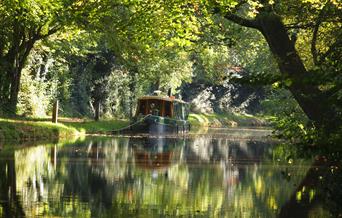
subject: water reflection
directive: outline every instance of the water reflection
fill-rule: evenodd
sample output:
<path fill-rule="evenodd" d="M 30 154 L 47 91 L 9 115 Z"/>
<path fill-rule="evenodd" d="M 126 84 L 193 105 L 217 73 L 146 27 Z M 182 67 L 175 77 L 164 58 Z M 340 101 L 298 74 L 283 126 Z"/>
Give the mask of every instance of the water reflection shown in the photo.
<path fill-rule="evenodd" d="M 88 139 L 84 142 L 62 145 L 45 145 L 12 149 L 5 147 L 0 153 L 0 216 L 8 217 L 33 216 L 84 217 L 130 217 L 134 216 L 145 217 L 163 216 L 264 217 L 287 216 L 286 212 L 295 207 L 307 215 L 313 210 L 318 213 L 319 218 L 330 214 L 318 200 L 314 208 L 311 203 L 318 198 L 317 184 L 305 182 L 313 167 L 318 167 L 314 161 L 296 160 L 296 165 L 272 160 L 272 145 L 261 140 L 254 140 L 248 137 L 235 139 L 211 135 L 199 135 L 193 138 L 124 138 Z M 319 166 L 323 170 L 327 168 Z M 311 205 L 307 207 L 299 205 Z M 302 193 L 300 198 L 298 192 Z"/>

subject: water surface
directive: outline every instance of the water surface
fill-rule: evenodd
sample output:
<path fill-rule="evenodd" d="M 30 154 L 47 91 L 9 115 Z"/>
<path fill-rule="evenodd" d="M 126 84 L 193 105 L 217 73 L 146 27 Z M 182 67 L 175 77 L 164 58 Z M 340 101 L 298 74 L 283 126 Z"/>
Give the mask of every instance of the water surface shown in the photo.
<path fill-rule="evenodd" d="M 208 134 L 172 137 L 132 137 L 88 138 L 83 141 L 66 144 L 50 144 L 34 146 L 4 146 L 0 152 L 0 216 L 5 217 L 174 217 L 326 217 L 338 215 L 340 208 L 335 205 L 329 207 L 323 202 L 330 201 L 320 195 L 320 184 L 327 179 L 323 172 L 331 171 L 331 166 L 317 164 L 321 159 L 299 159 L 289 156 L 266 137 L 269 132 L 256 129 L 229 129 L 211 130 Z M 339 170 L 334 168 L 336 176 Z M 339 181 L 334 177 L 332 181 Z"/>

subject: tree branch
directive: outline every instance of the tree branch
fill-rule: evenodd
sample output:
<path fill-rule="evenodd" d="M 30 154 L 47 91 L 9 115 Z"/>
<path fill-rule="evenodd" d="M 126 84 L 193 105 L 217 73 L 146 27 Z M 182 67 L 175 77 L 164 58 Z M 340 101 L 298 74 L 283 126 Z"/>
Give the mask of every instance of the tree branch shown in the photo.
<path fill-rule="evenodd" d="M 334 51 L 335 47 L 341 43 L 341 41 L 339 37 L 337 37 L 335 42 L 331 45 L 330 46 L 328 50 L 324 53 L 322 53 L 318 51 L 316 46 L 317 42 L 319 29 L 320 25 L 324 22 L 327 22 L 327 20 L 324 20 L 324 16 L 326 13 L 330 13 L 325 10 L 329 5 L 330 1 L 328 1 L 324 6 L 319 13 L 317 17 L 315 26 L 314 26 L 312 38 L 311 43 L 311 51 L 313 59 L 314 64 L 317 66 L 321 64 L 328 55 L 330 55 L 330 53 Z"/>
<path fill-rule="evenodd" d="M 242 26 L 258 29 L 259 27 L 256 21 L 244 18 L 237 15 L 236 14 L 241 6 L 247 3 L 246 1 L 241 1 L 233 8 L 227 8 L 227 12 L 221 10 L 221 6 L 217 3 L 214 3 L 214 9 L 213 7 L 214 13 L 217 13 L 221 15 L 225 15 L 223 17 L 226 19 L 231 21 Z"/>
<path fill-rule="evenodd" d="M 330 46 L 328 50 L 323 54 L 322 53 L 317 61 L 318 64 L 322 64 L 323 63 L 325 58 L 329 56 L 336 48 L 341 47 L 342 42 L 341 38 L 337 38 L 335 42 L 331 45 Z"/>
<path fill-rule="evenodd" d="M 284 24 L 286 29 L 288 30 L 291 29 L 309 29 L 314 27 L 316 25 L 312 22 L 308 22 L 310 23 L 302 23 L 304 24 L 296 23 L 288 24 Z"/>
<path fill-rule="evenodd" d="M 251 20 L 249 19 L 243 18 L 237 15 L 229 13 L 224 16 L 224 18 L 233 22 L 242 26 L 247 27 L 253 28 L 256 29 L 260 29 L 259 25 L 258 24 L 255 20 Z"/>
<path fill-rule="evenodd" d="M 319 28 L 321 22 L 318 20 L 313 30 L 313 34 L 311 42 L 311 52 L 313 59 L 313 61 L 316 66 L 319 64 L 318 61 L 318 54 L 316 46 L 317 41 L 317 37 Z"/>
<path fill-rule="evenodd" d="M 62 27 L 58 25 L 55 26 L 49 29 L 47 33 L 45 34 L 41 34 L 40 31 L 42 28 L 43 27 L 38 28 L 37 33 L 35 36 L 35 39 L 38 40 L 45 38 L 59 31 Z"/>
<path fill-rule="evenodd" d="M 329 2 L 328 0 L 328 3 L 327 2 L 319 13 L 317 19 L 317 20 L 314 26 L 312 38 L 311 43 L 311 51 L 313 59 L 313 61 L 316 66 L 319 65 L 318 58 L 318 52 L 316 47 L 318 34 L 319 28 L 323 20 L 322 19 L 324 15 L 324 11 L 328 4 Z"/>

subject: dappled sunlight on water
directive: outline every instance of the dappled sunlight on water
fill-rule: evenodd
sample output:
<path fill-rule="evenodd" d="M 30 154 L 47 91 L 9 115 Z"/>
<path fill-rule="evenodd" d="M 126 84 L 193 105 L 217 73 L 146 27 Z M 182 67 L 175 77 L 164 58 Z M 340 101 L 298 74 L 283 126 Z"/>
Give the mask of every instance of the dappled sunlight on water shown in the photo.
<path fill-rule="evenodd" d="M 302 213 L 307 214 L 315 213 L 318 217 L 326 217 L 330 213 L 318 200 L 318 190 L 313 186 L 302 184 L 317 160 L 289 159 L 279 159 L 275 157 L 272 141 L 268 140 L 265 134 L 256 129 L 248 130 L 231 130 L 217 129 L 205 134 L 192 135 L 191 137 L 138 137 L 88 138 L 84 141 L 61 145 L 52 144 L 27 147 L 18 147 L 14 149 L 4 147 L 0 154 L 0 216 L 8 217 L 15 216 L 93 217 L 158 217 L 162 216 L 243 217 L 274 217 L 283 214 L 282 207 L 291 207 L 291 202 L 304 204 Z M 307 207 L 314 201 L 319 202 L 313 207 Z M 323 166 L 318 165 L 314 168 L 325 169 Z"/>

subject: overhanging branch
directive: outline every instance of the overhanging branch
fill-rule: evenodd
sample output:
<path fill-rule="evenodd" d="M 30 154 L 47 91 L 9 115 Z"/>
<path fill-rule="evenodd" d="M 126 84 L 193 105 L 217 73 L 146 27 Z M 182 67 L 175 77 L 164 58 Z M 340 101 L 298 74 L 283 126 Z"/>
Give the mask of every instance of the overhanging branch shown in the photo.
<path fill-rule="evenodd" d="M 255 20 L 251 20 L 249 19 L 243 18 L 237 15 L 229 13 L 224 16 L 224 18 L 233 22 L 242 26 L 256 29 L 259 29 L 259 26 Z"/>
<path fill-rule="evenodd" d="M 313 34 L 311 42 L 311 51 L 313 59 L 315 65 L 318 65 L 318 54 L 316 46 L 318 33 L 319 28 L 320 24 L 320 21 L 317 21 L 317 23 L 314 28 L 313 30 Z"/>
<path fill-rule="evenodd" d="M 318 61 L 317 59 L 318 64 L 322 64 L 328 56 L 332 53 L 336 51 L 336 48 L 339 48 L 342 44 L 342 40 L 339 38 L 337 38 L 335 42 L 329 46 L 329 48 L 325 53 L 321 54 L 320 55 Z"/>
<path fill-rule="evenodd" d="M 243 5 L 247 3 L 247 1 L 240 1 L 236 6 L 235 4 L 234 8 L 225 8 L 227 9 L 226 11 L 222 11 L 222 9 L 220 5 L 216 2 L 217 3 L 214 3 L 213 11 L 218 14 L 223 15 L 224 18 L 242 26 L 247 27 L 258 29 L 259 27 L 256 21 L 241 17 L 237 15 L 236 14 L 241 7 Z"/>

